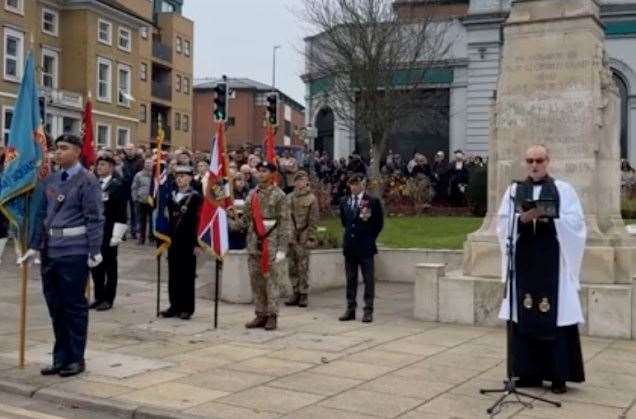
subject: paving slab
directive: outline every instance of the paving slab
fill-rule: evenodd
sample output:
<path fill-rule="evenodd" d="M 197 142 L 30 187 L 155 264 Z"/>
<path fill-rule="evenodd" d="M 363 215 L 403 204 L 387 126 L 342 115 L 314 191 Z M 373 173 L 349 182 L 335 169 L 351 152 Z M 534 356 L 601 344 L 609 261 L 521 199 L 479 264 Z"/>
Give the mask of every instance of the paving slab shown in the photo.
<path fill-rule="evenodd" d="M 355 389 L 346 391 L 321 403 L 320 406 L 329 407 L 352 412 L 389 418 L 395 417 L 421 404 L 422 400 L 389 394 L 380 393 Z"/>
<path fill-rule="evenodd" d="M 255 409 L 274 412 L 283 414 L 292 412 L 301 408 L 315 403 L 325 397 L 319 395 L 264 386 L 261 386 L 242 391 L 223 398 L 218 401 L 240 407 L 247 407 Z"/>

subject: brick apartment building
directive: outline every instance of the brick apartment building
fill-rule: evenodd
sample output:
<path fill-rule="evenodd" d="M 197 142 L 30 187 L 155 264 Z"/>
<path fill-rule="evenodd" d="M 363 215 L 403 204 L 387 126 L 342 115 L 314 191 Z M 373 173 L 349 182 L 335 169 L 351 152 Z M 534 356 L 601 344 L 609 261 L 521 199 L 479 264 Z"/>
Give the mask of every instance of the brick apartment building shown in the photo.
<path fill-rule="evenodd" d="M 166 134 L 166 143 L 172 147 L 191 146 L 193 22 L 181 16 L 183 0 L 2 0 L 0 7 L 3 40 L 0 82 L 0 102 L 3 132 L 6 142 L 13 112 L 13 108 L 27 53 L 31 49 L 36 65 L 36 75 L 45 107 L 45 129 L 54 138 L 65 132 L 80 133 L 83 106 L 90 91 L 92 97 L 95 144 L 100 147 L 119 147 L 128 143 L 149 144 L 153 142 L 157 131 L 157 122 L 161 114 Z"/>
<path fill-rule="evenodd" d="M 244 144 L 259 145 L 263 143 L 266 131 L 264 123 L 266 114 L 266 96 L 275 90 L 279 94 L 278 111 L 279 126 L 276 137 L 276 145 L 304 145 L 301 130 L 304 125 L 304 107 L 280 91 L 268 85 L 246 78 L 229 78 L 228 82 L 230 91 L 228 123 L 229 127 L 227 131 L 228 145 L 232 150 Z M 193 146 L 196 151 L 209 151 L 210 140 L 214 134 L 214 124 L 213 115 L 215 94 L 213 90 L 221 80 L 217 79 L 200 80 L 194 85 L 193 123 L 194 133 Z"/>

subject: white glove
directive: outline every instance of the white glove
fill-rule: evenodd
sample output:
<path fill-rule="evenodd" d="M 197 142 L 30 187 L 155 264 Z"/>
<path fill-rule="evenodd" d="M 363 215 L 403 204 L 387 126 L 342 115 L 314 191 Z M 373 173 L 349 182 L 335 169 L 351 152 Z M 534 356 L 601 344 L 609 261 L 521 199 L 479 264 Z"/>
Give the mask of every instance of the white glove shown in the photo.
<path fill-rule="evenodd" d="M 113 227 L 113 230 L 109 245 L 111 246 L 109 247 L 116 247 L 121 242 L 126 231 L 128 226 L 126 224 L 120 223 L 115 223 Z"/>
<path fill-rule="evenodd" d="M 97 255 L 90 256 L 88 257 L 87 264 L 89 268 L 93 268 L 99 265 L 103 260 L 103 258 L 101 254 L 95 254 Z"/>
<path fill-rule="evenodd" d="M 30 262 L 35 259 L 39 258 L 39 253 L 37 250 L 33 249 L 28 249 L 22 256 L 18 257 L 17 261 L 15 262 L 19 265 L 23 265 Z"/>
<path fill-rule="evenodd" d="M 286 256 L 285 252 L 281 251 L 277 251 L 275 257 L 275 262 L 280 262 L 286 258 Z"/>

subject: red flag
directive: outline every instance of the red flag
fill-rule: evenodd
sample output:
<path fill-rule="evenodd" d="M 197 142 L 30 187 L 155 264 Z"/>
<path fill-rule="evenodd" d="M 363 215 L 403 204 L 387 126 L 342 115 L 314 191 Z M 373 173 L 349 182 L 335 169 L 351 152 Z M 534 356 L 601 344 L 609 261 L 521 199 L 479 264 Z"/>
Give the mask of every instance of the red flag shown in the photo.
<path fill-rule="evenodd" d="M 92 103 L 88 97 L 86 103 L 83 113 L 82 132 L 82 141 L 81 160 L 83 165 L 88 169 L 95 164 L 96 156 L 93 146 L 93 135 L 92 112 Z"/>
<path fill-rule="evenodd" d="M 273 164 L 276 164 L 275 159 L 275 148 L 274 150 L 275 135 L 274 130 L 272 126 L 268 124 L 267 129 L 264 145 L 265 157 L 266 161 Z"/>
<path fill-rule="evenodd" d="M 232 200 L 227 175 L 227 170 L 224 140 L 224 123 L 218 123 L 217 132 L 210 151 L 210 164 L 208 172 L 203 182 L 204 201 L 199 215 L 198 232 L 198 238 L 199 244 L 207 249 L 218 258 L 223 258 L 229 249 L 227 215 L 225 209 L 232 205 Z"/>
<path fill-rule="evenodd" d="M 269 271 L 269 249 L 263 217 L 257 191 L 256 189 L 252 191 L 251 202 L 251 207 L 250 209 L 255 232 L 259 240 L 259 247 L 260 255 L 259 266 L 261 274 L 266 275 Z"/>

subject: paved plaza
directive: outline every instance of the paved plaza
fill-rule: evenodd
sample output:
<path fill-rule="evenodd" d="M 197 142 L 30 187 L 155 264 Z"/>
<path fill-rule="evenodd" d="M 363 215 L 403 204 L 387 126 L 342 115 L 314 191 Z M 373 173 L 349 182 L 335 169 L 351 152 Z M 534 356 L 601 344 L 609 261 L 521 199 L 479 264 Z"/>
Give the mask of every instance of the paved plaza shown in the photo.
<path fill-rule="evenodd" d="M 50 360 L 51 332 L 37 271 L 29 282 L 29 303 L 27 369 L 16 370 L 17 277 L 10 249 L 5 252 L 0 279 L 3 291 L 0 298 L 0 390 L 58 403 L 62 402 L 130 417 L 199 417 L 232 419 L 315 418 L 342 419 L 384 418 L 428 419 L 489 417 L 484 411 L 498 396 L 480 396 L 479 388 L 499 387 L 504 373 L 505 334 L 502 328 L 463 327 L 417 321 L 412 319 L 412 284 L 378 283 L 375 323 L 337 322 L 343 308 L 343 288 L 311 296 L 309 309 L 282 307 L 277 332 L 247 331 L 242 325 L 252 317 L 252 306 L 220 304 L 220 329 L 212 328 L 212 303 L 198 298 L 196 315 L 189 321 L 155 318 L 155 262 L 151 248 L 124 244 L 120 251 L 120 285 L 114 310 L 101 313 L 91 312 L 86 374 L 70 379 L 40 376 L 38 370 Z M 536 403 L 532 409 L 510 404 L 496 417 L 581 419 L 618 418 L 636 419 L 636 342 L 582 337 L 588 383 L 571 388 L 567 394 L 555 398 L 565 402 L 561 410 Z M 200 266 L 200 275 L 212 275 L 211 263 Z"/>

